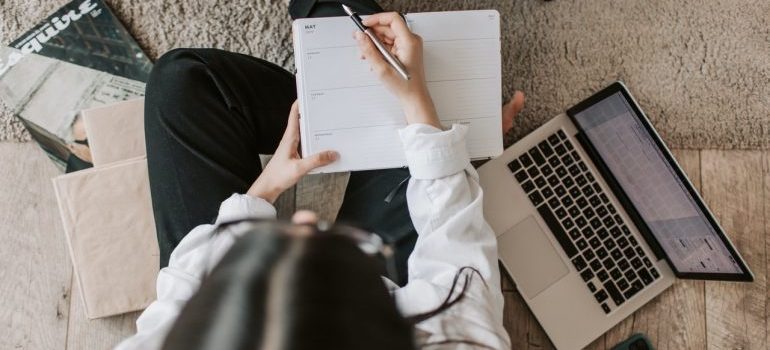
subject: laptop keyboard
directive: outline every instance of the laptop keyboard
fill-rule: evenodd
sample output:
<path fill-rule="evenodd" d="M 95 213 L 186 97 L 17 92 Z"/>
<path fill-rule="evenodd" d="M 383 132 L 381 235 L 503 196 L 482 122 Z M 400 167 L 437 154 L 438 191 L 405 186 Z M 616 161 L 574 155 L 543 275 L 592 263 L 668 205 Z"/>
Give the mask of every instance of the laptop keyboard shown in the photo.
<path fill-rule="evenodd" d="M 563 131 L 561 129 L 507 165 L 561 246 L 605 313 L 609 313 L 659 278 L 659 273 L 604 192 Z M 613 300 L 614 306 L 608 300 Z"/>

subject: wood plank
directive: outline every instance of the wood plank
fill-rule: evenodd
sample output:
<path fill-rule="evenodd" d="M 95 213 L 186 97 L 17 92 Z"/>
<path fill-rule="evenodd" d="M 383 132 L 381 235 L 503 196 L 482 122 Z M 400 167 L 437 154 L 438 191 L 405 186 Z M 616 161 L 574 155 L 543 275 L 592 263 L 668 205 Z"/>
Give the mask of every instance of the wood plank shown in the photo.
<path fill-rule="evenodd" d="M 87 319 L 81 298 L 80 291 L 78 286 L 73 277 L 72 290 L 72 298 L 69 321 L 69 328 L 67 340 L 67 349 L 110 349 L 126 338 L 136 333 L 135 322 L 141 312 L 135 312 L 122 315 L 93 320 Z"/>
<path fill-rule="evenodd" d="M 712 349 L 765 349 L 767 344 L 766 311 L 766 248 L 765 233 L 764 183 L 769 180 L 763 160 L 763 153 L 759 151 L 701 151 L 701 161 L 702 191 L 705 199 L 726 232 L 755 274 L 755 281 L 751 283 L 719 282 L 706 282 L 705 295 L 706 304 L 707 346 Z"/>
<path fill-rule="evenodd" d="M 640 309 L 633 315 L 607 333 L 606 344 L 609 348 L 626 339 L 635 333 L 645 333 L 657 349 L 680 349 L 687 348 L 702 349 L 706 348 L 704 285 L 704 281 L 679 280 L 674 285 Z M 700 152 L 695 150 L 675 150 L 673 154 L 696 188 L 700 189 L 701 178 L 700 169 Z"/>
<path fill-rule="evenodd" d="M 70 282 L 72 270 L 51 179 L 60 173 L 35 143 L 12 143 L 2 142 L 0 146 L 0 158 L 4 164 L 0 168 L 0 221 L 4 224 L 0 234 L 0 295 L 4 304 L 0 311 L 0 344 L 0 349 L 60 349 L 65 347 L 70 300 Z"/>
<path fill-rule="evenodd" d="M 516 350 L 529 348 L 527 340 L 528 326 L 528 319 L 530 316 L 530 311 L 521 296 L 516 290 L 511 291 L 503 291 L 504 303 L 504 308 L 503 321 L 504 327 L 508 332 L 511 342 L 511 349 Z"/>
<path fill-rule="evenodd" d="M 335 220 L 343 199 L 349 176 L 349 173 L 336 173 L 332 174 L 325 174 L 307 175 L 297 184 L 296 197 L 296 210 L 306 209 L 314 211 L 318 214 L 320 219 L 332 222 Z"/>

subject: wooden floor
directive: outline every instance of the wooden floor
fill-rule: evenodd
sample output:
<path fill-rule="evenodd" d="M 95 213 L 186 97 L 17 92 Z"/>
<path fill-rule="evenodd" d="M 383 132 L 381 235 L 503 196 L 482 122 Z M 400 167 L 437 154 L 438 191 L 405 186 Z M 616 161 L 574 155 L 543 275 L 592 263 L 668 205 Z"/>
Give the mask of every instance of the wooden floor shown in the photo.
<path fill-rule="evenodd" d="M 608 349 L 635 332 L 646 332 L 658 349 L 766 349 L 768 342 L 767 299 L 766 277 L 768 264 L 766 232 L 770 221 L 770 212 L 766 211 L 765 198 L 770 198 L 765 188 L 770 184 L 770 153 L 762 151 L 688 151 L 675 151 L 676 156 L 754 272 L 757 281 L 751 284 L 693 281 L 680 281 L 592 344 L 589 349 Z M 134 331 L 133 323 L 139 313 L 88 322 L 85 317 L 66 248 L 50 181 L 58 172 L 33 144 L 0 143 L 0 219 L 3 226 L 0 232 L 0 295 L 3 305 L 0 312 L 0 349 L 107 349 Z M 343 175 L 308 177 L 294 191 L 280 199 L 281 215 L 285 216 L 294 208 L 317 209 L 326 219 L 334 219 L 347 178 Z M 535 349 L 553 347 L 510 282 L 504 281 L 503 288 L 506 299 L 505 324 L 510 333 L 514 349 Z"/>

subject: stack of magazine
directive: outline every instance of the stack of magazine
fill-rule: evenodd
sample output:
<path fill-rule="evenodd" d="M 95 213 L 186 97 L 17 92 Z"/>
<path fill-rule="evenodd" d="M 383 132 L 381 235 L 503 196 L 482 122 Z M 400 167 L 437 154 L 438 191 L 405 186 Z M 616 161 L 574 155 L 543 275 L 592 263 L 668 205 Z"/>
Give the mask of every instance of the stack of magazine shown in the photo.
<path fill-rule="evenodd" d="M 152 64 L 128 32 L 102 0 L 74 0 L 64 6 L 7 46 L 0 48 L 0 101 L 9 106 L 34 139 L 62 171 L 70 172 L 91 167 L 92 163 L 88 142 L 80 111 L 120 101 L 142 97 Z"/>
<path fill-rule="evenodd" d="M 154 281 L 158 273 L 158 248 L 151 205 L 144 138 L 144 90 L 152 64 L 133 39 L 102 0 L 74 0 L 64 6 L 6 47 L 0 49 L 0 100 L 9 106 L 49 157 L 66 173 L 53 178 L 53 183 L 69 251 L 86 316 L 90 318 L 99 318 L 142 309 L 155 299 Z"/>

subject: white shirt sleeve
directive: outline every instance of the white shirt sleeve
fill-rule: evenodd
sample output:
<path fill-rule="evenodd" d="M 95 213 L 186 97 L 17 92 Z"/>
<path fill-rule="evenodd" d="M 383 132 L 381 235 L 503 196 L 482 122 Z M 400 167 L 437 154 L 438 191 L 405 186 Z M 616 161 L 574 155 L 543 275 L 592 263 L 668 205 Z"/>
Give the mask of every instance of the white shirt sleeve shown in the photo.
<path fill-rule="evenodd" d="M 483 194 L 478 181 L 478 174 L 471 165 L 465 144 L 466 126 L 454 125 L 451 130 L 445 131 L 423 124 L 414 124 L 399 131 L 412 177 L 407 188 L 407 202 L 412 220 L 418 234 L 417 242 L 408 262 L 409 281 L 406 286 L 394 291 L 397 303 L 402 313 L 408 316 L 433 310 L 446 299 L 455 276 L 462 267 L 469 266 L 479 271 L 483 281 L 475 274 L 463 300 L 444 312 L 417 325 L 419 329 L 433 335 L 426 339 L 428 343 L 447 339 L 472 341 L 497 349 L 510 349 L 510 340 L 503 326 L 503 297 L 501 292 L 496 237 L 483 216 Z M 462 288 L 462 283 L 458 284 L 455 294 Z"/>
<path fill-rule="evenodd" d="M 157 280 L 157 299 L 140 316 L 136 321 L 137 333 L 117 345 L 116 349 L 123 350 L 136 349 L 151 350 L 160 348 L 183 306 L 198 290 L 203 276 L 213 268 L 230 248 L 237 237 L 229 230 L 223 230 L 215 236 L 216 224 L 246 218 L 276 218 L 276 210 L 270 203 L 262 199 L 240 194 L 234 194 L 221 204 L 215 225 L 201 225 L 195 228 L 185 236 L 171 254 L 168 266 L 160 270 Z"/>

